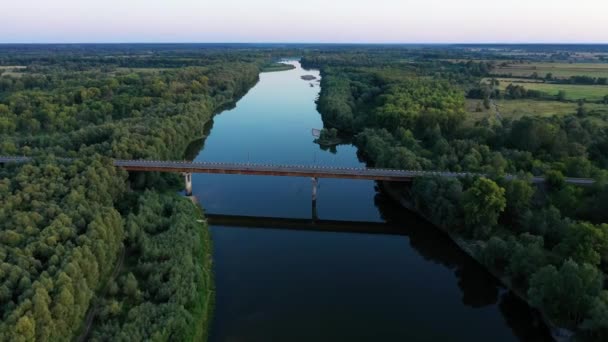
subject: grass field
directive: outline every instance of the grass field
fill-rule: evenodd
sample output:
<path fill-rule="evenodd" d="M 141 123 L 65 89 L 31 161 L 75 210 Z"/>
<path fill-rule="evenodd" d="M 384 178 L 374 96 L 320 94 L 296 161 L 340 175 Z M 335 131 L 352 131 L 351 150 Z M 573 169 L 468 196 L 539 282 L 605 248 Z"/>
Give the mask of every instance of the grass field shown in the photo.
<path fill-rule="evenodd" d="M 493 74 L 500 75 L 510 74 L 515 77 L 526 77 L 530 76 L 535 72 L 541 77 L 545 77 L 547 73 L 552 73 L 555 78 L 568 78 L 572 76 L 608 77 L 608 63 L 532 63 L 530 64 L 510 64 L 504 67 L 498 67 L 492 71 Z"/>
<path fill-rule="evenodd" d="M 26 66 L 0 66 L 0 76 L 11 76 L 17 78 L 22 76 L 23 75 L 22 70 L 26 69 Z"/>
<path fill-rule="evenodd" d="M 585 99 L 589 101 L 599 101 L 603 100 L 604 96 L 608 95 L 608 86 L 590 85 L 553 84 L 549 83 L 535 83 L 530 80 L 523 81 L 516 79 L 497 78 L 500 83 L 499 90 L 504 91 L 509 84 L 521 85 L 527 89 L 541 91 L 555 97 L 561 89 L 566 92 L 566 99 L 571 100 Z"/>
<path fill-rule="evenodd" d="M 577 103 L 567 103 L 555 101 L 525 100 L 498 100 L 496 103 L 500 112 L 501 117 L 515 119 L 520 118 L 527 115 L 545 117 L 557 115 L 560 116 L 577 113 Z M 482 106 L 483 112 L 476 112 L 477 105 L 482 102 L 479 100 L 466 99 L 466 109 L 473 121 L 478 121 L 484 118 L 488 117 L 492 119 L 496 119 L 496 110 L 492 107 L 489 111 Z M 590 112 L 597 111 L 603 111 L 608 112 L 608 105 L 588 103 L 586 107 Z"/>

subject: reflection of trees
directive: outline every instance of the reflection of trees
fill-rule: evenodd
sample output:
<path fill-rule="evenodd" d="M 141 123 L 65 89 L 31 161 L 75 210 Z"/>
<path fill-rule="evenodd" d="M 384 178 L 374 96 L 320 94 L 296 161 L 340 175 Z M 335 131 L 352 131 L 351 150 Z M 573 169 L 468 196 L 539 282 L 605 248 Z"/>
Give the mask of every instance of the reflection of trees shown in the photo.
<path fill-rule="evenodd" d="M 237 100 L 226 103 L 220 106 L 214 110 L 212 118 L 205 123 L 203 131 L 203 137 L 199 139 L 192 141 L 188 146 L 184 152 L 184 159 L 189 160 L 194 160 L 203 149 L 206 139 L 209 135 L 212 129 L 214 124 L 214 120 L 215 116 L 219 115 L 225 112 L 236 108 L 237 103 L 240 98 L 245 95 L 246 91 L 245 92 L 236 96 Z"/>
<path fill-rule="evenodd" d="M 213 118 L 205 123 L 203 131 L 203 137 L 199 139 L 192 141 L 186 149 L 184 153 L 184 159 L 189 160 L 194 160 L 203 149 L 206 141 L 206 139 L 209 135 L 213 127 L 214 123 Z"/>
<path fill-rule="evenodd" d="M 548 337 L 546 327 L 542 324 L 536 324 L 533 319 L 534 311 L 525 303 L 508 291 L 499 298 L 499 293 L 502 285 L 476 261 L 466 254 L 450 239 L 441 231 L 412 212 L 403 208 L 379 190 L 375 197 L 375 204 L 386 222 L 402 226 L 410 241 L 410 245 L 425 259 L 442 265 L 453 270 L 462 294 L 462 301 L 465 306 L 476 308 L 480 308 L 499 303 L 500 310 L 509 326 L 517 336 L 525 340 L 530 340 L 529 337 L 537 337 L 538 342 Z"/>
<path fill-rule="evenodd" d="M 507 324 L 518 338 L 522 341 L 550 341 L 554 340 L 550 336 L 550 331 L 542 321 L 538 313 L 529 309 L 526 303 L 522 302 L 516 295 L 509 291 L 507 291 L 501 296 L 500 301 L 499 308 L 503 315 Z"/>
<path fill-rule="evenodd" d="M 333 154 L 336 154 L 337 152 L 337 145 L 333 145 L 329 146 L 320 144 L 317 143 L 322 151 L 328 151 Z"/>
<path fill-rule="evenodd" d="M 499 282 L 489 274 L 475 261 L 459 249 L 460 248 L 441 231 L 412 212 L 404 209 L 380 191 L 375 198 L 375 203 L 385 221 L 403 226 L 409 238 L 412 247 L 427 260 L 440 264 L 450 269 L 454 269 L 465 298 L 472 303 L 477 303 L 481 301 L 473 299 L 480 290 L 479 286 L 492 288 L 492 290 L 483 290 L 486 295 L 482 296 L 487 298 L 487 293 L 494 293 L 493 298 L 485 300 L 486 305 L 496 304 L 497 300 Z M 470 287 L 478 280 L 481 285 Z M 479 308 L 479 304 L 474 306 Z"/>
<path fill-rule="evenodd" d="M 462 301 L 466 306 L 477 308 L 496 304 L 498 300 L 499 288 L 496 280 L 478 265 L 469 267 L 465 266 L 456 268 L 455 274 L 458 279 L 458 285 L 463 294 Z"/>

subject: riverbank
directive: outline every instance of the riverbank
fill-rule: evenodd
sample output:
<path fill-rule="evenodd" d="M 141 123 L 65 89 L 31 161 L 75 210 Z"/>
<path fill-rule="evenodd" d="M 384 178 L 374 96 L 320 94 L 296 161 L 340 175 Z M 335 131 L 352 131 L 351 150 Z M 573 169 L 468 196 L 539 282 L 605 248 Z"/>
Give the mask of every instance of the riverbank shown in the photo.
<path fill-rule="evenodd" d="M 143 331 L 156 335 L 162 331 L 168 338 L 186 341 L 206 341 L 209 335 L 215 299 L 215 290 L 212 265 L 213 253 L 211 235 L 202 210 L 198 205 L 176 194 L 183 186 L 183 181 L 179 175 L 146 173 L 131 175 L 130 179 L 133 190 L 123 202 L 117 205 L 122 208 L 126 234 L 125 245 L 127 250 L 123 270 L 111 285 L 107 295 L 100 298 L 99 308 L 95 308 L 96 316 L 89 335 L 92 339 L 115 339 L 126 334 L 133 336 Z M 173 128 L 172 133 L 180 132 L 174 136 L 161 135 L 171 142 L 154 151 L 154 157 L 161 159 L 181 159 L 194 139 L 199 139 L 203 144 L 215 115 L 229 109 L 259 81 L 259 69 L 252 65 L 241 69 L 247 72 L 240 73 L 231 86 L 232 92 L 219 96 L 202 98 L 184 103 L 179 115 L 168 116 L 152 124 L 162 127 Z"/>
<path fill-rule="evenodd" d="M 195 317 L 198 317 L 194 337 L 194 341 L 207 341 L 209 337 L 211 324 L 213 317 L 213 310 L 215 302 L 215 283 L 213 277 L 213 248 L 210 230 L 204 216 L 204 211 L 195 198 L 191 202 L 196 209 L 197 215 L 197 223 L 201 224 L 200 233 L 200 239 L 204 249 L 200 256 L 203 260 L 202 268 L 204 283 L 207 286 L 200 286 L 198 301 L 202 304 L 195 313 Z"/>
<path fill-rule="evenodd" d="M 266 65 L 265 65 L 261 68 L 261 72 L 263 73 L 272 72 L 278 72 L 292 70 L 296 67 L 290 64 L 280 63 L 271 63 Z"/>
<path fill-rule="evenodd" d="M 468 255 L 497 279 L 514 294 L 521 300 L 533 307 L 524 291 L 514 286 L 510 279 L 497 270 L 487 266 L 481 261 L 475 252 L 471 241 L 465 239 L 449 231 L 448 228 L 439 224 L 434 220 L 418 210 L 416 208 L 411 201 L 402 195 L 402 189 L 395 185 L 389 182 L 380 182 L 381 188 L 389 197 L 400 205 L 405 209 L 415 213 L 438 229 L 451 239 L 462 251 Z M 550 330 L 553 338 L 557 341 L 571 341 L 574 337 L 574 332 L 560 327 L 551 321 L 546 313 L 542 310 L 536 309 L 540 317 Z"/>

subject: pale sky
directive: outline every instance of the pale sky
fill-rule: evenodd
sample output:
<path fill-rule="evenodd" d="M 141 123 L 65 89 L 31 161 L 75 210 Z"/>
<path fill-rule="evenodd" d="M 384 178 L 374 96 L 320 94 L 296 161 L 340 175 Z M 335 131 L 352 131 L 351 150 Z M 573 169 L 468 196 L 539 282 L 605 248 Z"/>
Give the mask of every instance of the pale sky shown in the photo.
<path fill-rule="evenodd" d="M 310 0 L 288 1 L 266 0 L 0 0 L 0 43 L 130 42 L 282 42 L 361 43 L 508 43 L 540 42 L 608 43 L 608 0 L 338 0 Z"/>

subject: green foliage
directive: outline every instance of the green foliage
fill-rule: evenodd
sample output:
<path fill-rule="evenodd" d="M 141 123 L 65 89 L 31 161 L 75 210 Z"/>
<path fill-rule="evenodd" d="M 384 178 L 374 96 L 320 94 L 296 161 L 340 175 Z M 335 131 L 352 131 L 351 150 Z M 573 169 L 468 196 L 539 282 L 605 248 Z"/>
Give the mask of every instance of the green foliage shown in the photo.
<path fill-rule="evenodd" d="M 553 250 L 564 258 L 570 258 L 576 262 L 581 263 L 586 263 L 591 265 L 598 266 L 602 260 L 608 261 L 608 225 L 605 224 L 597 226 L 586 222 L 572 223 L 566 229 L 562 241 Z"/>
<path fill-rule="evenodd" d="M 525 285 L 532 275 L 547 263 L 547 257 L 543 248 L 544 242 L 542 237 L 532 235 L 525 233 L 520 235 L 518 241 L 512 241 L 510 248 L 510 257 L 506 272 L 514 281 Z"/>
<path fill-rule="evenodd" d="M 535 190 L 529 181 L 521 179 L 515 179 L 504 183 L 506 203 L 507 204 L 506 211 L 514 217 L 518 217 L 524 214 L 531 206 L 531 201 L 534 195 Z"/>
<path fill-rule="evenodd" d="M 3 194 L 0 198 L 0 239 L 4 242 L 0 247 L 0 304 L 2 321 L 0 325 L 0 340 L 48 340 L 67 340 L 77 331 L 101 282 L 109 276 L 120 250 L 124 236 L 121 216 L 113 207 L 114 202 L 119 201 L 125 189 L 125 174 L 113 167 L 109 161 L 98 158 L 92 158 L 65 165 L 50 160 L 21 166 L 14 170 L 0 170 L 13 176 L 5 178 Z"/>
<path fill-rule="evenodd" d="M 551 188 L 556 189 L 562 189 L 565 184 L 565 178 L 564 176 L 560 171 L 556 170 L 550 170 L 545 173 L 545 178 L 547 183 Z"/>
<path fill-rule="evenodd" d="M 598 269 L 588 264 L 578 264 L 571 260 L 566 260 L 558 270 L 553 265 L 545 266 L 532 276 L 528 293 L 531 303 L 537 307 L 542 308 L 552 317 L 558 318 L 560 322 L 574 326 L 582 321 L 585 316 L 593 306 L 602 289 L 603 276 Z"/>
<path fill-rule="evenodd" d="M 209 232 L 205 224 L 196 221 L 201 217 L 199 210 L 190 201 L 173 194 L 160 194 L 152 192 L 146 192 L 138 199 L 138 203 L 132 214 L 127 217 L 126 228 L 128 237 L 126 243 L 129 256 L 129 266 L 118 279 L 117 290 L 105 297 L 101 306 L 102 318 L 90 336 L 92 341 L 169 340 L 190 341 L 199 340 L 206 332 L 205 318 L 211 299 L 211 276 L 210 241 Z"/>
<path fill-rule="evenodd" d="M 478 257 L 481 262 L 488 267 L 496 270 L 503 271 L 507 264 L 511 255 L 512 251 L 509 244 L 501 238 L 496 236 L 494 236 L 489 239 L 478 253 Z"/>
<path fill-rule="evenodd" d="M 449 228 L 458 227 L 462 224 L 463 213 L 461 207 L 461 202 L 463 194 L 461 185 L 458 180 L 438 177 L 434 178 L 421 177 L 415 179 L 410 190 L 410 195 L 414 203 L 415 208 L 426 216 L 433 220 L 434 223 L 440 226 Z"/>
<path fill-rule="evenodd" d="M 503 212 L 506 206 L 505 189 L 501 188 L 494 181 L 484 178 L 479 178 L 474 182 L 472 186 L 465 191 L 463 199 L 463 207 L 465 216 L 465 224 L 469 227 L 469 231 L 474 235 L 479 236 L 484 236 L 490 233 L 493 227 L 497 224 L 500 213 Z"/>
<path fill-rule="evenodd" d="M 581 325 L 582 329 L 593 339 L 600 341 L 608 340 L 608 291 L 605 290 L 601 292 L 600 296 L 595 297 L 592 304 L 589 317 Z"/>

